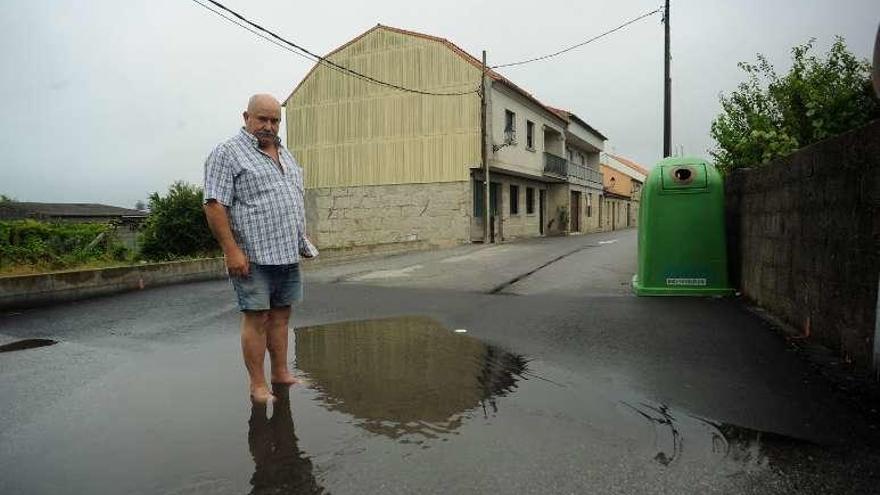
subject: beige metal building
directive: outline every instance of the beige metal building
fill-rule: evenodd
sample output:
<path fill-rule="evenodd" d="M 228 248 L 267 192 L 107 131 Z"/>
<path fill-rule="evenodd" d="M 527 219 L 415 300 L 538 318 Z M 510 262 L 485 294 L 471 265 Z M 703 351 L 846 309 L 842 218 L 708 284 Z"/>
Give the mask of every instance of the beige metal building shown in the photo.
<path fill-rule="evenodd" d="M 481 62 L 446 39 L 379 25 L 327 55 L 328 60 L 383 81 L 428 93 L 461 94 L 442 96 L 406 92 L 353 77 L 325 64 L 317 64 L 285 101 L 288 146 L 305 169 L 308 231 L 322 248 L 392 249 L 422 245 L 441 246 L 483 240 L 484 184 L 481 150 Z M 598 229 L 598 215 L 594 210 L 603 184 L 598 164 L 605 137 L 572 113 L 545 106 L 530 94 L 494 71 L 488 71 L 486 134 L 491 186 L 491 233 L 496 240 Z"/>

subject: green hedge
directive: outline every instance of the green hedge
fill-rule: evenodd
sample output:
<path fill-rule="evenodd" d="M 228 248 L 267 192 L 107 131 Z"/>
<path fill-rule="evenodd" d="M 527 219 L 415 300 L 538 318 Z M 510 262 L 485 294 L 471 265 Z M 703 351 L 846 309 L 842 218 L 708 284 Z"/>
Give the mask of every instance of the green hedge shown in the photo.
<path fill-rule="evenodd" d="M 24 266 L 45 269 L 60 269 L 71 268 L 97 262 L 124 261 L 132 255 L 113 235 L 114 227 L 108 224 L 86 223 L 51 223 L 32 220 L 13 220 L 0 222 L 0 271 L 8 271 L 12 268 Z"/>
<path fill-rule="evenodd" d="M 202 257 L 218 256 L 221 251 L 209 228 L 202 205 L 203 190 L 198 186 L 179 181 L 171 185 L 166 196 L 155 192 L 149 196 L 150 214 L 143 228 L 140 239 L 141 245 L 141 255 L 147 260 L 158 261 Z"/>

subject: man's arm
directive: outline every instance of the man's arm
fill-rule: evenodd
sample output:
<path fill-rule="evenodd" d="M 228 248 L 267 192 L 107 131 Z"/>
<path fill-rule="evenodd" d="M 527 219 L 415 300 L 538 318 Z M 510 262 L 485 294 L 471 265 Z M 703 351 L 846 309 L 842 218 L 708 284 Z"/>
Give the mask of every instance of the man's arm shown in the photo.
<path fill-rule="evenodd" d="M 315 258 L 319 253 L 317 247 L 311 242 L 306 233 L 305 200 L 303 178 L 303 169 L 296 161 L 293 156 L 284 150 L 288 155 L 296 170 L 294 178 L 295 186 L 300 193 L 301 207 L 295 212 L 298 232 L 297 247 L 300 255 L 305 258 Z"/>
<path fill-rule="evenodd" d="M 249 273 L 249 263 L 246 256 L 236 243 L 229 222 L 227 208 L 219 202 L 213 199 L 209 199 L 204 205 L 204 209 L 209 227 L 224 253 L 229 274 L 236 277 L 247 277 Z"/>

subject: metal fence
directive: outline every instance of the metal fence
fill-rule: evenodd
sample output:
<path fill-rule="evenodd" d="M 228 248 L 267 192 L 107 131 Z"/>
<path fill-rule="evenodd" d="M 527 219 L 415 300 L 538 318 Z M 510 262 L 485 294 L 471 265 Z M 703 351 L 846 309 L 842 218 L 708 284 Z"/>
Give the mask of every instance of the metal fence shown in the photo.
<path fill-rule="evenodd" d="M 568 177 L 568 161 L 564 158 L 552 154 L 544 151 L 545 164 L 544 169 L 545 173 L 555 175 L 561 177 Z"/>
<path fill-rule="evenodd" d="M 565 178 L 573 177 L 585 181 L 593 182 L 602 185 L 602 174 L 597 170 L 584 165 L 571 162 L 562 157 L 546 152 L 544 154 L 544 171 L 545 173 Z"/>

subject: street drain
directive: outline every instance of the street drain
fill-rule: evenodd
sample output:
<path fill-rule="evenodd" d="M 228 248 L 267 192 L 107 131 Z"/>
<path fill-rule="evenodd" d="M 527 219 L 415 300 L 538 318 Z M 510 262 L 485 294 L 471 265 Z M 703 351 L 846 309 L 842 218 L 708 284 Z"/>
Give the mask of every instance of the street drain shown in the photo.
<path fill-rule="evenodd" d="M 50 346 L 58 342 L 50 339 L 25 339 L 6 344 L 0 346 L 0 353 L 24 350 L 41 347 Z"/>

